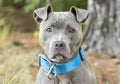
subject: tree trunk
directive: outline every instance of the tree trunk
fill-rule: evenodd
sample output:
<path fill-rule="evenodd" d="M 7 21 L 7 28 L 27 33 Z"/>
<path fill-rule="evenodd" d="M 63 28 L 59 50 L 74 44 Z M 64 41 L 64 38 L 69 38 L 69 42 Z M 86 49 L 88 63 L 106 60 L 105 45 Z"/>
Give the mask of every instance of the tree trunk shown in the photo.
<path fill-rule="evenodd" d="M 88 28 L 90 28 L 90 30 L 87 36 L 86 41 L 86 42 L 89 46 L 89 51 L 91 52 L 106 53 L 111 55 L 111 56 L 115 55 L 113 56 L 120 56 L 120 0 L 94 0 L 92 4 L 88 6 L 88 9 L 90 13 L 90 15 L 88 23 Z"/>

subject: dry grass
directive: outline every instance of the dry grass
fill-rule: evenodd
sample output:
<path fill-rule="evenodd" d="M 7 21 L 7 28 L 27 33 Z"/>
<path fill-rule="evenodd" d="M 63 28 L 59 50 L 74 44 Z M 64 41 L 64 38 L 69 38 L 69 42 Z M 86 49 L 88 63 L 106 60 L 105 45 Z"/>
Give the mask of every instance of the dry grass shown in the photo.
<path fill-rule="evenodd" d="M 0 84 L 34 84 L 34 80 L 35 80 L 34 74 L 32 74 L 31 69 L 32 65 L 35 63 L 36 53 L 33 53 L 31 52 L 27 54 L 24 53 L 21 47 L 17 47 L 17 48 L 13 46 L 12 47 L 8 47 L 4 48 L 1 54 L 0 55 Z M 33 68 L 34 70 L 34 67 Z"/>
<path fill-rule="evenodd" d="M 17 36 L 17 37 L 13 39 L 21 38 L 20 42 L 21 41 L 24 45 L 20 46 L 15 46 L 12 44 L 13 38 L 13 37 L 8 38 L 8 39 L 3 42 L 4 41 L 1 41 L 0 46 L 0 84 L 34 84 L 35 82 L 36 74 L 38 69 L 37 64 L 38 61 L 37 56 L 40 50 L 38 47 L 39 47 L 36 42 L 36 45 L 35 43 L 34 45 L 35 41 L 34 39 L 34 44 L 33 42 L 32 44 L 33 40 L 31 37 L 27 38 L 23 38 L 24 36 L 23 34 L 23 37 L 19 36 L 21 37 Z M 29 45 L 28 43 L 29 41 Z"/>

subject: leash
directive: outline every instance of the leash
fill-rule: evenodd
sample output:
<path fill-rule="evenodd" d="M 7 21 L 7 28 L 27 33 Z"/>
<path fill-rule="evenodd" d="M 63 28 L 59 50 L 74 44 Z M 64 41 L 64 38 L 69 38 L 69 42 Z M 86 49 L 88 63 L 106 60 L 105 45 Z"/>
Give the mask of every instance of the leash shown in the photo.
<path fill-rule="evenodd" d="M 79 50 L 79 51 L 75 57 L 69 61 L 68 62 L 60 63 L 56 64 L 58 63 L 52 63 L 52 62 L 48 60 L 47 56 L 45 55 L 40 54 L 39 57 L 39 66 L 41 66 L 41 68 L 45 70 L 47 72 L 47 76 L 50 80 L 51 79 L 57 76 L 57 74 L 64 74 L 72 71 L 79 67 L 81 64 L 83 60 L 84 62 L 85 56 L 84 51 L 81 47 Z M 53 77 L 50 77 L 50 74 L 53 74 Z"/>

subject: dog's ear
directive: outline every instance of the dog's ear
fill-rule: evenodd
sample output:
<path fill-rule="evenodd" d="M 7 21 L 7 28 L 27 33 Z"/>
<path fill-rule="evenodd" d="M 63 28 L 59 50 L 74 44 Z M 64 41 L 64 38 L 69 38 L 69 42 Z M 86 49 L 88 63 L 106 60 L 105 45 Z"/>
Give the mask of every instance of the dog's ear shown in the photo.
<path fill-rule="evenodd" d="M 35 10 L 34 9 L 33 15 L 34 19 L 38 22 L 41 22 L 43 20 L 47 20 L 48 19 L 48 15 L 52 12 L 52 10 L 51 6 L 48 6 L 43 8 L 39 8 Z"/>
<path fill-rule="evenodd" d="M 83 23 L 85 20 L 86 22 L 86 20 L 88 17 L 88 11 L 83 9 L 77 8 L 74 6 L 73 5 L 70 9 L 70 12 L 74 15 L 76 20 L 80 23 Z"/>

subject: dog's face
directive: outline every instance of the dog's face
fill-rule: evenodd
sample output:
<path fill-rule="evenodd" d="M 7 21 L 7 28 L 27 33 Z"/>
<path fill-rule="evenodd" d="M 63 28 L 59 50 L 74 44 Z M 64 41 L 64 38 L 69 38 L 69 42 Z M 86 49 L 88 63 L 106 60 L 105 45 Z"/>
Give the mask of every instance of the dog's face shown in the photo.
<path fill-rule="evenodd" d="M 67 61 L 74 57 L 78 51 L 80 46 L 80 44 L 82 40 L 82 35 L 81 22 L 85 20 L 87 18 L 88 14 L 89 13 L 85 10 L 76 8 L 77 7 L 72 7 L 69 12 L 52 12 L 51 8 L 49 5 L 48 7 L 42 8 L 40 8 L 34 11 L 34 18 L 39 22 L 41 22 L 40 27 L 39 38 L 47 56 L 50 61 L 58 63 Z"/>

